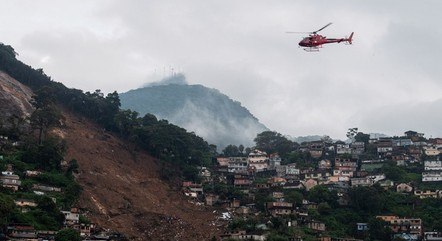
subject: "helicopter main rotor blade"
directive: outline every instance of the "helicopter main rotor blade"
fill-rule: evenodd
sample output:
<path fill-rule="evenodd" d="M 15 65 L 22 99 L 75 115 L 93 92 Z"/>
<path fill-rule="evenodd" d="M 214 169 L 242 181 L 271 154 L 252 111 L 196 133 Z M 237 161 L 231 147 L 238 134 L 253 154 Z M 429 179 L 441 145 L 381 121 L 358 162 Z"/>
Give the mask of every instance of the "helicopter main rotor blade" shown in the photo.
<path fill-rule="evenodd" d="M 331 22 L 329 23 L 323 27 L 316 31 L 312 32 L 313 33 L 315 34 L 320 31 L 331 25 L 332 23 Z"/>
<path fill-rule="evenodd" d="M 309 34 L 312 32 L 287 32 L 285 33 L 294 34 Z"/>

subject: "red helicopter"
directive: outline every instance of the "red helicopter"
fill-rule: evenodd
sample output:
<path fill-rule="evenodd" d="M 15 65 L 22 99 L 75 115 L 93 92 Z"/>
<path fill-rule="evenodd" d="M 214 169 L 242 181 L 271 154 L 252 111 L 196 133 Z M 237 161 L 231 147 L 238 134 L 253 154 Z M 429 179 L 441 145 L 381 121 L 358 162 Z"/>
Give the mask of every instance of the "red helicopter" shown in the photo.
<path fill-rule="evenodd" d="M 323 44 L 335 43 L 339 43 L 343 42 L 345 43 L 352 44 L 352 39 L 354 32 L 352 32 L 348 38 L 341 38 L 337 39 L 327 38 L 323 36 L 316 33 L 320 31 L 331 25 L 333 23 L 328 23 L 328 24 L 316 31 L 310 32 L 286 32 L 289 33 L 306 33 L 310 34 L 309 37 L 304 38 L 299 42 L 299 46 L 303 47 L 307 47 L 303 49 L 310 52 L 316 51 L 320 51 L 319 50 L 320 47 L 321 49 Z"/>

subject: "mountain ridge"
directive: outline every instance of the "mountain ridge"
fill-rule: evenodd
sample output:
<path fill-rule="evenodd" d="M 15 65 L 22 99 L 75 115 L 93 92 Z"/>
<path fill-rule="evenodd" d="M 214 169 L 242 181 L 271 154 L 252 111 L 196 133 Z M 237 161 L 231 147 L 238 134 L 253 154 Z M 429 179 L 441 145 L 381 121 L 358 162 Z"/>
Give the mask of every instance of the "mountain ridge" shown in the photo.
<path fill-rule="evenodd" d="M 202 137 L 210 143 L 222 148 L 230 144 L 252 146 L 253 140 L 257 134 L 268 129 L 245 107 L 239 102 L 232 99 L 218 90 L 213 88 L 209 88 L 198 84 L 194 85 L 180 84 L 167 84 L 165 85 L 154 85 L 128 91 L 120 94 L 121 106 L 124 109 L 130 109 L 138 112 L 142 115 L 149 113 L 156 115 L 159 119 L 165 119 L 174 124 L 182 127 L 197 134 Z"/>

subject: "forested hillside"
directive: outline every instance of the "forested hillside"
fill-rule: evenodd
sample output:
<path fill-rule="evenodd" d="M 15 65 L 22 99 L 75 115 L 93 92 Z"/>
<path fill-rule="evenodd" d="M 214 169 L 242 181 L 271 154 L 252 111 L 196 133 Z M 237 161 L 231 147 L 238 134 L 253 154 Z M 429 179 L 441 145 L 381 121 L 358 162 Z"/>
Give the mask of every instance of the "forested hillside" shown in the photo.
<path fill-rule="evenodd" d="M 178 176 L 182 175 L 187 179 L 196 179 L 196 165 L 206 164 L 210 164 L 210 148 L 207 142 L 193 133 L 189 133 L 184 129 L 171 124 L 164 120 L 158 120 L 153 114 L 147 114 L 140 116 L 136 112 L 129 110 L 120 110 L 120 98 L 116 92 L 110 93 L 105 96 L 101 91 L 89 92 L 83 93 L 82 90 L 66 88 L 63 84 L 54 81 L 40 69 L 36 70 L 16 59 L 17 54 L 11 46 L 0 44 L 0 69 L 23 84 L 29 86 L 32 90 L 41 92 L 43 96 L 47 96 L 53 98 L 55 102 L 76 113 L 89 118 L 97 123 L 107 130 L 117 133 L 121 137 L 131 142 L 135 143 L 138 147 L 148 151 L 154 156 L 168 163 L 172 163 L 177 168 L 173 170 Z"/>
<path fill-rule="evenodd" d="M 131 109 L 138 112 L 143 115 L 148 113 L 152 113 L 158 117 L 169 121 L 190 131 L 194 131 L 197 135 L 201 136 L 211 144 L 217 145 L 220 151 L 229 144 L 249 146 L 253 146 L 253 139 L 259 133 L 268 129 L 244 107 L 237 101 L 233 100 L 216 89 L 211 89 L 201 85 L 187 85 L 183 75 L 174 75 L 158 83 L 152 84 L 146 87 L 120 94 L 121 98 L 122 108 Z"/>

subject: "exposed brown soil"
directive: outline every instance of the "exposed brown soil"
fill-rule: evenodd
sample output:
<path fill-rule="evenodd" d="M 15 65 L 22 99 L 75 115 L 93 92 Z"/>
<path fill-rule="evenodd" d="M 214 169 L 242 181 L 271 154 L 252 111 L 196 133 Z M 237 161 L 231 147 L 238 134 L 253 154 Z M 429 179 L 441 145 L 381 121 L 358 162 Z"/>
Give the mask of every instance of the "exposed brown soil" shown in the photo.
<path fill-rule="evenodd" d="M 209 240 L 220 232 L 215 216 L 210 208 L 193 204 L 177 190 L 173 188 L 166 182 L 159 177 L 159 162 L 144 152 L 133 152 L 131 147 L 110 133 L 104 131 L 98 126 L 85 119 L 77 117 L 71 113 L 64 111 L 66 119 L 66 127 L 62 129 L 60 134 L 67 141 L 68 147 L 66 160 L 76 159 L 80 167 L 77 179 L 83 190 L 79 203 L 81 209 L 90 210 L 87 216 L 92 221 L 104 227 L 123 233 L 133 240 Z"/>

